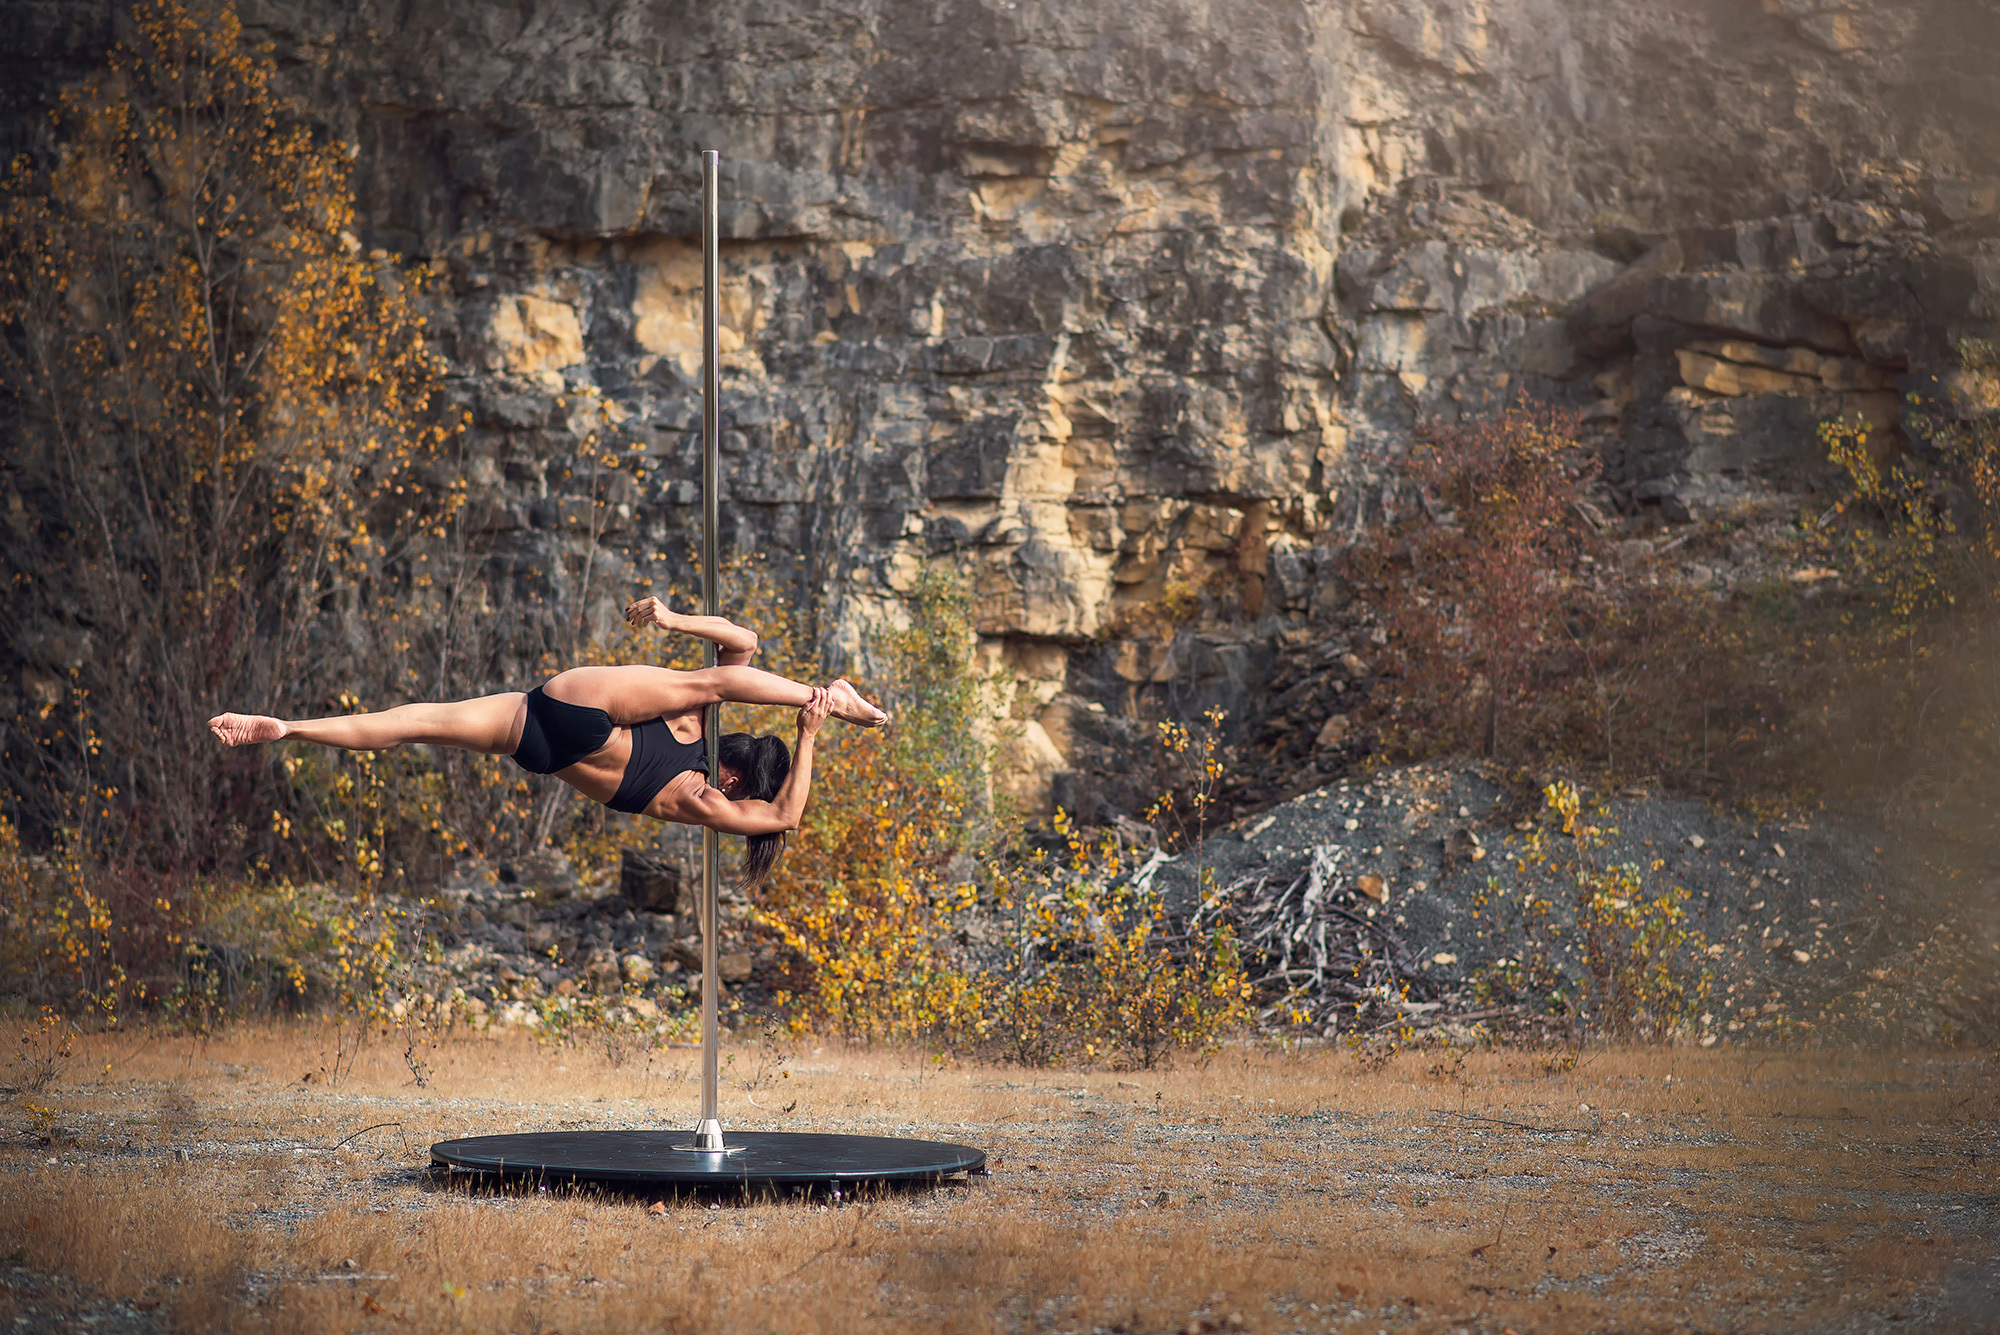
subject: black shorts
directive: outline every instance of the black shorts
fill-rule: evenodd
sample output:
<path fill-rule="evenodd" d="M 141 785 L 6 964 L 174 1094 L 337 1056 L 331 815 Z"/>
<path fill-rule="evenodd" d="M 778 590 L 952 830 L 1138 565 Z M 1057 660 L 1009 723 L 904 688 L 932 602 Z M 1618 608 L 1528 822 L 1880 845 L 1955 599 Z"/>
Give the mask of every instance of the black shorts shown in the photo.
<path fill-rule="evenodd" d="M 615 730 L 609 715 L 601 709 L 571 704 L 547 696 L 541 686 L 527 692 L 525 720 L 519 744 L 512 757 L 526 771 L 546 775 L 562 770 L 603 748 Z"/>

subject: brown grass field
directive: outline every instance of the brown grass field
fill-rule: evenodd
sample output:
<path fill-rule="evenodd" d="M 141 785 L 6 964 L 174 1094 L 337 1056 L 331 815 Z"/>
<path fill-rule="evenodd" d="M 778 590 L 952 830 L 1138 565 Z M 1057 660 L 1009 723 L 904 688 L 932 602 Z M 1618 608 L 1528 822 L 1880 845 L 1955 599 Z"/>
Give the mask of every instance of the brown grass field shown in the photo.
<path fill-rule="evenodd" d="M 1584 1050 L 1571 1070 L 1549 1053 L 1406 1054 L 1373 1071 L 1340 1050 L 1236 1048 L 1165 1073 L 1049 1072 L 941 1061 L 915 1051 L 730 1043 L 722 1108 L 728 1126 L 914 1135 L 976 1143 L 992 1155 L 992 1175 L 931 1191 L 863 1199 L 670 1202 L 657 1214 L 644 1197 L 555 1192 L 473 1192 L 433 1182 L 424 1169 L 432 1140 L 501 1130 L 688 1125 L 697 1100 L 693 1051 L 667 1050 L 612 1066 L 601 1053 L 510 1038 L 457 1039 L 431 1052 L 428 1084 L 415 1086 L 398 1046 L 377 1039 L 332 1088 L 326 1080 L 341 1030 L 302 1024 L 206 1041 L 144 1033 L 91 1039 L 52 1088 L 10 1096 L 0 1169 L 0 1327 L 12 1330 L 691 1332 L 1347 1331 L 2000 1330 L 2000 1061 L 1958 1054 L 1715 1049 Z"/>

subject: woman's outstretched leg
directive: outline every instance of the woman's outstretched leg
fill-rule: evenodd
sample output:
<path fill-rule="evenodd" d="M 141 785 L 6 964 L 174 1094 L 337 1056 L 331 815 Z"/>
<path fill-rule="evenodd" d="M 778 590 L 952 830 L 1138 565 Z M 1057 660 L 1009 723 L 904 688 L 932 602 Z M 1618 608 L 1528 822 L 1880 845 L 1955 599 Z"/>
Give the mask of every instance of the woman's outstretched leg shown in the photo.
<path fill-rule="evenodd" d="M 210 720 L 211 732 L 224 744 L 233 746 L 288 738 L 347 749 L 376 750 L 403 744 L 422 743 L 510 756 L 519 746 L 526 696 L 520 692 L 509 692 L 456 702 L 408 704 L 377 712 L 293 721 L 257 715 L 221 714 Z"/>
<path fill-rule="evenodd" d="M 544 689 L 548 695 L 563 702 L 603 709 L 618 726 L 630 726 L 656 717 L 681 715 L 715 703 L 767 704 L 800 708 L 812 698 L 812 688 L 770 672 L 747 666 L 725 666 L 689 671 L 642 666 L 572 668 L 551 679 Z M 848 682 L 837 681 L 829 687 L 833 695 L 835 716 L 863 726 L 880 726 L 888 715 L 865 700 Z"/>

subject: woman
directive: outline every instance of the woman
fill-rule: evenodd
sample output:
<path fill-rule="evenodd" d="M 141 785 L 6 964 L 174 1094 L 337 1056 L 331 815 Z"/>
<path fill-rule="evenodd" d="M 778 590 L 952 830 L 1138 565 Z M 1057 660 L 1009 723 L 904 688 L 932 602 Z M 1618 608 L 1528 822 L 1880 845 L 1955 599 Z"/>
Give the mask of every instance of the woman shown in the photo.
<path fill-rule="evenodd" d="M 768 877 L 782 847 L 783 833 L 798 827 L 811 786 L 812 738 L 829 714 L 865 727 L 882 727 L 889 717 L 843 680 L 813 688 L 746 665 L 758 647 L 758 635 L 723 618 L 677 614 L 650 596 L 627 607 L 626 621 L 706 638 L 717 644 L 717 667 L 692 672 L 645 666 L 580 667 L 561 672 L 530 692 L 509 692 L 449 703 L 412 703 L 373 713 L 297 721 L 229 713 L 210 719 L 211 732 L 230 746 L 292 738 L 346 749 L 375 750 L 408 742 L 508 755 L 529 772 L 554 775 L 592 799 L 620 811 L 743 835 L 750 841 L 741 884 L 752 887 Z M 703 732 L 703 710 L 720 702 L 799 706 L 796 753 L 776 737 L 729 733 L 720 739 L 718 776 L 708 775 Z"/>

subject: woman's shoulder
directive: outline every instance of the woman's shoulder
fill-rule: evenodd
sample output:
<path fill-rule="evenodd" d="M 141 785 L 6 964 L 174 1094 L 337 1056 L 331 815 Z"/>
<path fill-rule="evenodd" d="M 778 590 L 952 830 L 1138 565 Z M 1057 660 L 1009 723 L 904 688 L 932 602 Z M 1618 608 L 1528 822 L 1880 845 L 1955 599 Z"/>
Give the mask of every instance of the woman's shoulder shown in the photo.
<path fill-rule="evenodd" d="M 709 800 L 708 794 L 712 792 L 719 798 L 721 792 L 710 788 L 707 775 L 699 769 L 688 769 L 673 775 L 659 791 L 649 805 L 647 813 L 655 818 L 689 824 L 702 824 L 700 817 Z"/>

